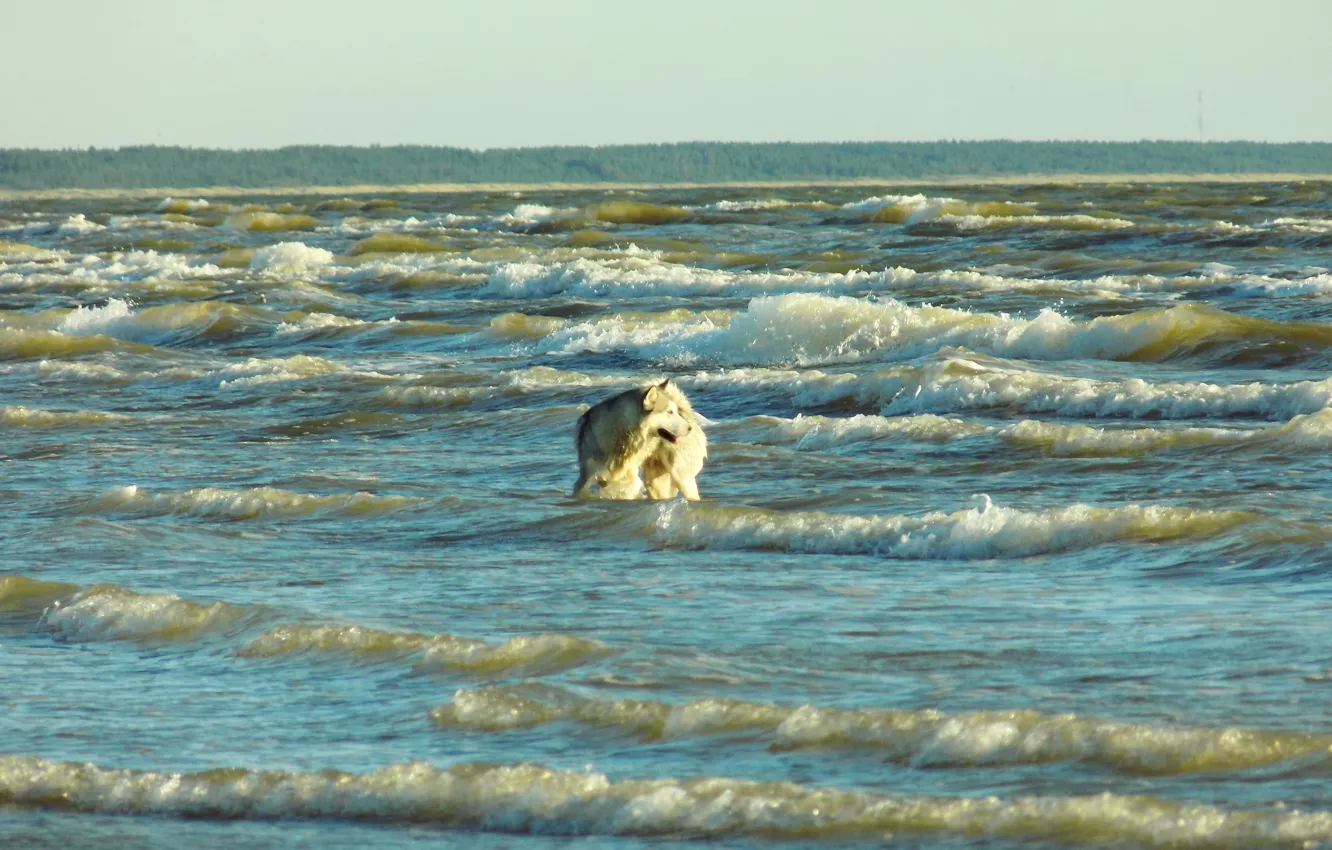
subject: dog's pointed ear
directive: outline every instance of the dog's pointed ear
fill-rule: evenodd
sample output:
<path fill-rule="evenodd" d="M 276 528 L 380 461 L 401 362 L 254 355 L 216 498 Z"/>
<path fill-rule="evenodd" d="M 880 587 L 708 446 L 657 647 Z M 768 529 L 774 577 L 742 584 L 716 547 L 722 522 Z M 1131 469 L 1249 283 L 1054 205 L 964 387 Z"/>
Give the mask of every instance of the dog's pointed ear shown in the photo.
<path fill-rule="evenodd" d="M 651 411 L 656 408 L 661 389 L 655 385 L 648 388 L 643 397 L 642 405 L 645 411 Z"/>
<path fill-rule="evenodd" d="M 668 387 L 670 383 L 670 379 L 668 378 L 661 382 L 658 386 L 661 390 L 665 391 Z"/>

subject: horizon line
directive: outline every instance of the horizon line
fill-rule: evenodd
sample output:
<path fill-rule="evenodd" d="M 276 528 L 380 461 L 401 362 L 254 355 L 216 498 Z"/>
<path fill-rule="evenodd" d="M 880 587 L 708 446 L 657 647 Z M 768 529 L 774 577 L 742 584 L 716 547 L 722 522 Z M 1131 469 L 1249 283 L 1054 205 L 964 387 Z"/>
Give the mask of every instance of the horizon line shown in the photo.
<path fill-rule="evenodd" d="M 478 147 L 451 144 L 410 142 L 366 143 L 299 142 L 272 146 L 232 147 L 213 147 L 179 143 L 144 142 L 105 146 L 98 145 L 53 147 L 0 146 L 0 152 L 48 152 L 57 153 L 151 149 L 175 149 L 240 153 L 278 151 L 296 148 L 332 148 L 377 149 L 418 148 L 468 151 L 473 152 L 590 149 L 594 150 L 703 145 L 782 146 L 814 146 L 980 144 L 1054 145 L 1063 144 L 1118 145 L 1171 144 L 1197 146 L 1240 144 L 1273 146 L 1310 145 L 1332 145 L 1332 140 L 1305 140 L 1271 141 L 1247 139 L 1218 139 L 1144 138 L 1132 140 L 1078 139 L 1022 139 L 997 137 L 981 139 L 888 140 L 792 141 L 698 140 L 651 142 L 571 143 Z"/>

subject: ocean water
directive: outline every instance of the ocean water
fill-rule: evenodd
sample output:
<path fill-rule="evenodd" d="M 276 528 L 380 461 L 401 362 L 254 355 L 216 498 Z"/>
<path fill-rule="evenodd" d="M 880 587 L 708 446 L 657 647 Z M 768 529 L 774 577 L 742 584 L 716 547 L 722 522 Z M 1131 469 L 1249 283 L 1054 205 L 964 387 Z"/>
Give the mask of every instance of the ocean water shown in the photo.
<path fill-rule="evenodd" d="M 702 838 L 732 846 L 1075 847 L 1304 847 L 1332 843 L 1332 183 L 657 190 L 652 191 L 0 200 L 0 836 L 6 846 L 637 847 Z M 698 503 L 572 499 L 575 423 L 582 409 L 615 392 L 669 375 L 706 419 L 711 449 Z"/>

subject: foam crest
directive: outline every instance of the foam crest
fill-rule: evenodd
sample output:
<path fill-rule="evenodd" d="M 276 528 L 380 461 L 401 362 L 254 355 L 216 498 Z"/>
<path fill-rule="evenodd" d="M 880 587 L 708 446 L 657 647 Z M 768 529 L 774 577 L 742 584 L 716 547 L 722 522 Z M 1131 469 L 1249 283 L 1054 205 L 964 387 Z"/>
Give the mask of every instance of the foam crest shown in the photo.
<path fill-rule="evenodd" d="M 1189 305 L 1082 321 L 1072 320 L 1047 307 L 1032 320 L 930 306 L 913 307 L 893 299 L 878 300 L 808 293 L 754 297 L 745 311 L 728 318 L 718 311 L 684 317 L 677 321 L 646 323 L 617 316 L 556 327 L 547 338 L 546 347 L 566 353 L 617 351 L 676 362 L 703 360 L 714 363 L 811 365 L 874 358 L 913 359 L 951 346 L 1003 357 L 1045 360 L 1086 359 L 1128 359 L 1165 360 L 1208 343 L 1257 344 L 1278 340 L 1317 349 L 1332 346 L 1332 325 L 1275 322 L 1239 316 L 1212 308 Z"/>
<path fill-rule="evenodd" d="M 1242 416 L 1282 420 L 1332 407 L 1332 379 L 1276 384 L 1254 382 L 1227 385 L 1204 382 L 1151 382 L 1136 378 L 1107 380 L 1048 374 L 947 354 L 929 365 L 895 367 L 865 374 L 749 368 L 700 373 L 679 380 L 683 386 L 707 389 L 722 388 L 787 394 L 797 406 L 851 405 L 880 407 L 884 416 L 994 409 L 1025 413 L 1048 413 L 1071 417 L 1121 417 L 1175 419 Z"/>
<path fill-rule="evenodd" d="M 74 640 L 123 640 L 180 641 L 193 639 L 202 632 L 219 628 L 234 622 L 243 615 L 245 609 L 220 602 L 209 604 L 196 603 L 171 594 L 142 594 L 112 585 L 100 585 L 79 592 L 67 601 L 57 602 L 47 609 L 43 619 L 44 626 L 64 638 Z"/>
<path fill-rule="evenodd" d="M 696 207 L 689 208 L 707 212 L 737 212 L 764 211 L 797 207 L 814 207 L 823 205 L 815 203 L 809 203 L 793 202 L 776 198 L 768 198 L 766 199 L 732 200 L 724 200 Z"/>
<path fill-rule="evenodd" d="M 821 748 L 875 748 L 896 762 L 922 767 L 1042 764 L 1078 760 L 1129 774 L 1155 775 L 1246 770 L 1313 755 L 1327 757 L 1332 737 L 1290 732 L 1134 724 L 1020 710 L 947 714 L 936 710 L 832 709 L 809 705 L 793 707 L 726 699 L 705 699 L 682 704 L 630 699 L 607 701 L 590 699 L 556 686 L 527 684 L 458 689 L 451 701 L 432 709 L 431 719 L 439 725 L 492 732 L 563 722 L 616 731 L 648 741 L 735 732 L 767 741 L 772 749 Z"/>
<path fill-rule="evenodd" d="M 175 493 L 154 494 L 142 491 L 136 484 L 109 488 L 86 506 L 87 510 L 113 513 L 172 514 L 240 520 L 307 516 L 321 514 L 340 516 L 374 515 L 399 510 L 419 504 L 424 500 L 415 497 L 376 495 L 366 492 L 326 495 L 303 494 L 269 487 L 260 487 L 240 490 L 206 487 Z"/>
<path fill-rule="evenodd" d="M 299 380 L 351 371 L 346 366 L 327 359 L 306 355 L 295 355 L 287 358 L 248 358 L 244 361 L 226 366 L 216 374 L 225 376 L 219 383 L 219 387 L 254 385 Z"/>
<path fill-rule="evenodd" d="M 1038 449 L 1057 456 L 1134 456 L 1159 451 L 1208 447 L 1251 446 L 1280 450 L 1321 449 L 1332 447 L 1332 407 L 1314 413 L 1298 415 L 1284 424 L 1250 429 L 1222 428 L 1165 428 L 1111 429 L 1028 420 L 999 430 L 999 436 L 1016 444 Z"/>
<path fill-rule="evenodd" d="M 741 430 L 754 433 L 757 443 L 774 445 L 791 445 L 798 450 L 819 451 L 847 444 L 894 438 L 926 442 L 940 442 L 988 433 L 992 429 L 957 419 L 928 414 L 898 417 L 859 414 L 851 417 L 811 416 L 801 415 L 791 418 L 759 416 L 733 423 L 722 423 L 717 429 L 720 434 Z"/>
<path fill-rule="evenodd" d="M 985 496 L 980 507 L 949 513 L 936 512 L 917 517 L 788 512 L 702 503 L 671 503 L 646 507 L 640 518 L 649 539 L 660 546 L 696 549 L 721 548 L 831 554 L 862 554 L 887 558 L 934 559 L 981 559 L 1021 557 L 1087 548 L 1104 544 L 1208 538 L 1263 521 L 1260 515 L 1243 511 L 1208 511 L 1181 507 L 1132 505 L 1108 508 L 1079 504 L 1061 508 L 1029 512 L 995 505 Z"/>
<path fill-rule="evenodd" d="M 1055 229 L 1076 230 L 1116 230 L 1135 227 L 1134 222 L 1128 219 L 1080 214 L 1052 215 L 1022 215 L 942 214 L 933 220 L 941 224 L 950 225 L 961 231 L 976 231 L 1019 226 L 1037 226 Z"/>
<path fill-rule="evenodd" d="M 1017 369 L 981 365 L 963 358 L 932 364 L 913 375 L 871 376 L 870 385 L 856 388 L 884 399 L 884 414 L 995 408 L 1073 416 L 1181 419 L 1223 416 L 1254 416 L 1268 418 L 1285 418 L 1321 410 L 1332 404 L 1332 379 L 1285 384 L 1251 383 L 1226 385 L 1203 382 L 1150 382 L 1137 378 L 1110 380 L 1071 377 Z"/>
<path fill-rule="evenodd" d="M 461 764 L 443 770 L 421 762 L 389 765 L 360 775 L 330 769 L 307 773 L 236 768 L 187 773 L 127 770 L 11 755 L 0 756 L 0 803 L 88 812 L 227 819 L 336 819 L 435 824 L 462 829 L 570 835 L 594 834 L 702 838 L 744 837 L 801 840 L 883 839 L 894 833 L 1062 842 L 1129 844 L 1147 847 L 1288 847 L 1332 840 L 1332 812 L 1226 810 L 1205 805 L 1107 793 L 1091 796 L 1003 797 L 904 797 L 825 787 L 711 777 L 616 781 L 601 773 L 556 770 L 537 764 Z"/>
<path fill-rule="evenodd" d="M 101 281 L 135 282 L 153 280 L 186 280 L 215 278 L 226 274 L 226 270 L 217 265 L 174 253 L 160 253 L 155 250 L 134 250 L 126 252 L 113 254 L 102 264 L 86 264 L 70 276 L 88 284 Z"/>
<path fill-rule="evenodd" d="M 56 233 L 63 235 L 81 235 L 106 230 L 105 226 L 86 218 L 85 214 L 80 213 L 69 216 L 56 227 Z"/>
<path fill-rule="evenodd" d="M 344 330 L 351 328 L 364 328 L 378 323 L 369 322 L 330 313 L 316 312 L 295 317 L 279 324 L 275 329 L 275 333 L 281 335 L 294 335 Z M 383 324 L 394 324 L 398 321 L 394 317 Z"/>
<path fill-rule="evenodd" d="M 308 246 L 302 242 L 296 242 L 282 242 L 257 248 L 250 257 L 249 264 L 250 269 L 281 276 L 313 277 L 321 269 L 334 263 L 334 255 L 325 249 Z"/>
<path fill-rule="evenodd" d="M 135 341 L 171 336 L 202 336 L 213 337 L 226 336 L 253 326 L 272 323 L 272 317 L 265 311 L 254 307 L 211 301 L 176 303 L 134 310 L 130 301 L 112 297 L 105 305 L 94 307 L 79 307 L 69 312 L 55 327 L 56 332 L 73 336 L 89 336 L 102 335 L 124 340 Z"/>
<path fill-rule="evenodd" d="M 1025 447 L 1037 449 L 1055 456 L 1136 456 L 1164 450 L 1236 445 L 1251 441 L 1261 433 L 1260 429 L 1246 430 L 1214 428 L 1140 429 L 1107 429 L 1081 425 L 1070 425 L 1030 420 L 1025 420 L 998 432 L 1002 438 Z"/>
<path fill-rule="evenodd" d="M 133 417 L 118 414 L 95 411 L 61 411 L 31 408 L 19 405 L 0 407 L 0 426 L 21 427 L 39 429 L 88 427 L 101 425 L 120 424 L 134 421 Z"/>
<path fill-rule="evenodd" d="M 159 213 L 170 213 L 179 214 L 192 213 L 209 210 L 212 206 L 208 200 L 202 199 L 191 200 L 187 199 L 177 199 L 167 195 L 154 210 Z"/>
<path fill-rule="evenodd" d="M 497 263 L 485 261 L 479 254 L 470 260 L 426 261 L 429 266 L 487 275 L 482 293 L 506 298 L 539 298 L 563 294 L 590 297 L 685 296 L 752 296 L 793 292 L 834 293 L 886 292 L 937 289 L 985 292 L 1072 293 L 1112 298 L 1120 295 L 1216 291 L 1240 295 L 1294 296 L 1332 291 L 1332 275 L 1319 271 L 1291 279 L 1204 269 L 1197 274 L 1168 277 L 1157 275 L 1104 275 L 1091 279 L 1031 278 L 969 270 L 917 271 L 903 266 L 874 271 L 855 269 L 841 273 L 786 270 L 771 271 L 728 271 L 667 262 L 659 252 L 629 250 L 622 256 L 576 256 L 566 259 L 559 248 L 540 257 Z M 398 265 L 387 265 L 374 271 L 377 276 L 412 273 L 398 257 Z M 1099 227 L 1113 226 L 1113 220 L 1095 219 Z"/>
<path fill-rule="evenodd" d="M 633 381 L 618 377 L 598 376 L 540 366 L 500 372 L 499 381 L 481 385 L 469 382 L 483 380 L 478 376 L 459 376 L 459 384 L 441 386 L 421 384 L 390 386 L 380 391 L 377 398 L 384 403 L 404 407 L 429 407 L 454 408 L 511 396 L 593 387 L 627 387 L 633 385 Z"/>
<path fill-rule="evenodd" d="M 497 644 L 459 636 L 392 632 L 356 626 L 338 626 L 315 624 L 290 624 L 274 628 L 247 644 L 239 654 L 251 657 L 279 657 L 293 654 L 335 652 L 366 659 L 420 655 L 420 668 L 458 670 L 472 673 L 500 673 L 518 670 L 529 672 L 551 672 L 579 665 L 606 655 L 610 651 L 602 642 L 558 634 L 518 636 Z"/>

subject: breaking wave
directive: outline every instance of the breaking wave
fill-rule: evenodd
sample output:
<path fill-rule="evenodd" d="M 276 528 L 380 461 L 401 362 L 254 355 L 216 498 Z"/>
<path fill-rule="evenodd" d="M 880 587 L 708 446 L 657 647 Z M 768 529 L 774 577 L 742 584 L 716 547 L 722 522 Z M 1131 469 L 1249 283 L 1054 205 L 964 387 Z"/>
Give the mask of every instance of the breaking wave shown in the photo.
<path fill-rule="evenodd" d="M 671 321 L 644 322 L 641 318 L 615 316 L 552 329 L 543 346 L 564 353 L 595 352 L 627 352 L 638 356 L 674 362 L 702 361 L 735 365 L 811 365 L 879 359 L 907 360 L 952 347 L 1003 357 L 1042 360 L 1095 359 L 1164 361 L 1221 343 L 1239 349 L 1279 343 L 1314 351 L 1332 347 L 1332 326 L 1309 323 L 1283 323 L 1232 314 L 1210 307 L 1190 305 L 1077 321 L 1048 308 L 1030 319 L 930 306 L 913 307 L 895 300 L 869 301 L 858 298 L 799 293 L 754 298 L 745 311 L 727 318 L 718 311 Z"/>
<path fill-rule="evenodd" d="M 42 620 L 44 627 L 66 639 L 87 641 L 94 640 L 176 641 L 193 639 L 203 633 L 235 624 L 252 612 L 245 607 L 219 602 L 203 604 L 186 600 L 172 594 L 143 594 L 112 585 L 100 585 L 76 593 L 67 600 L 55 602 L 45 613 Z"/>
<path fill-rule="evenodd" d="M 250 657 L 273 657 L 316 652 L 337 652 L 365 658 L 419 655 L 421 669 L 458 670 L 476 674 L 521 671 L 529 675 L 549 673 L 580 665 L 606 656 L 611 650 L 602 642 L 561 634 L 519 635 L 497 644 L 445 634 L 433 635 L 384 631 L 356 626 L 337 626 L 314 624 L 287 624 L 270 630 L 247 644 L 239 654 Z"/>
<path fill-rule="evenodd" d="M 886 416 L 993 409 L 1024 413 L 1049 413 L 1072 417 L 1124 417 L 1172 419 L 1237 416 L 1287 420 L 1297 415 L 1315 413 L 1332 405 L 1332 379 L 1278 384 L 1261 383 L 1217 384 L 1202 382 L 1152 382 L 1138 378 L 1098 379 L 1056 375 L 951 354 L 923 366 L 899 366 L 866 375 L 757 368 L 700 373 L 680 380 L 683 386 L 702 389 L 741 388 L 787 394 L 797 407 L 873 407 Z"/>
<path fill-rule="evenodd" d="M 1096 507 L 1082 504 L 1039 511 L 1026 511 L 994 505 L 985 495 L 979 507 L 949 513 L 937 512 L 916 516 L 830 514 L 821 512 L 780 511 L 705 503 L 673 503 L 650 506 L 633 519 L 654 544 L 670 548 L 703 549 L 737 549 L 849 555 L 870 555 L 887 558 L 964 560 L 1025 557 L 1118 543 L 1156 542 L 1210 538 L 1265 522 L 1263 515 L 1240 510 L 1216 511 L 1167 506 Z M 1326 540 L 1330 533 L 1320 530 L 1318 538 Z"/>
<path fill-rule="evenodd" d="M 557 633 L 518 635 L 496 643 L 463 636 L 390 631 L 351 624 L 291 622 L 272 625 L 234 650 L 238 657 L 271 659 L 330 653 L 366 662 L 412 659 L 422 672 L 459 671 L 474 675 L 501 674 L 546 675 L 603 659 L 616 651 L 598 640 Z M 0 575 L 0 612 L 18 612 L 31 615 L 42 630 L 71 641 L 131 641 L 145 643 L 185 643 L 211 635 L 233 640 L 283 616 L 280 610 L 267 605 L 192 601 L 170 593 L 140 593 L 111 583 L 82 588 L 72 584 L 39 581 L 20 575 Z"/>
<path fill-rule="evenodd" d="M 189 773 L 126 770 L 13 755 L 0 757 L 0 803 L 87 812 L 226 819 L 341 819 L 401 823 L 431 823 L 455 828 L 566 835 L 594 834 L 710 838 L 738 836 L 772 839 L 882 839 L 894 833 L 1135 844 L 1148 847 L 1281 847 L 1332 840 L 1332 812 L 1232 810 L 1141 796 L 1117 795 L 959 798 L 886 795 L 832 787 L 814 788 L 786 782 L 759 782 L 716 777 L 613 780 L 602 773 L 558 770 L 535 764 L 461 764 L 444 769 L 418 762 L 390 765 L 360 775 L 330 769 L 309 773 L 231 768 Z"/>
<path fill-rule="evenodd" d="M 1107 428 L 1027 419 L 1010 426 L 998 427 L 930 414 L 887 417 L 869 414 L 840 417 L 802 414 L 790 419 L 763 415 L 716 424 L 715 433 L 768 445 L 788 445 L 800 451 L 822 451 L 845 445 L 885 439 L 902 439 L 921 442 L 942 442 L 984 435 L 996 436 L 1008 442 L 1057 456 L 1136 456 L 1157 452 L 1198 448 L 1253 447 L 1268 450 L 1289 451 L 1332 448 L 1332 407 L 1296 416 L 1283 424 L 1260 427 Z"/>
<path fill-rule="evenodd" d="M 569 721 L 651 740 L 739 732 L 767 741 L 771 749 L 849 748 L 878 750 L 891 760 L 917 767 L 1027 765 L 1079 760 L 1128 774 L 1153 775 L 1244 770 L 1316 755 L 1327 761 L 1332 737 L 1291 732 L 1153 725 L 1105 721 L 1068 714 L 1054 715 L 1025 710 L 946 713 L 935 710 L 836 709 L 811 706 L 790 707 L 728 699 L 704 699 L 682 704 L 632 699 L 601 702 L 552 685 L 523 684 L 458 690 L 449 702 L 434 708 L 430 718 L 442 726 L 493 732 Z"/>
<path fill-rule="evenodd" d="M 95 411 L 62 411 L 33 408 L 20 405 L 11 405 L 0 408 L 0 426 L 21 427 L 37 429 L 88 427 L 103 425 L 122 424 L 135 421 L 133 417 L 120 414 Z"/>
<path fill-rule="evenodd" d="M 297 493 L 270 487 L 260 487 L 240 490 L 206 487 L 175 493 L 154 494 L 143 491 L 136 485 L 110 487 L 98 497 L 82 504 L 79 509 L 84 512 L 153 515 L 175 514 L 238 520 L 296 517 L 323 514 L 338 516 L 356 516 L 382 514 L 418 505 L 426 501 L 418 497 L 379 495 L 363 492 L 347 494 L 320 495 Z"/>

